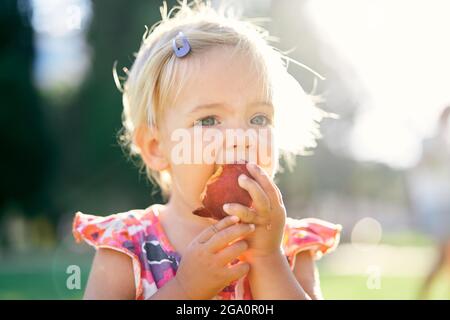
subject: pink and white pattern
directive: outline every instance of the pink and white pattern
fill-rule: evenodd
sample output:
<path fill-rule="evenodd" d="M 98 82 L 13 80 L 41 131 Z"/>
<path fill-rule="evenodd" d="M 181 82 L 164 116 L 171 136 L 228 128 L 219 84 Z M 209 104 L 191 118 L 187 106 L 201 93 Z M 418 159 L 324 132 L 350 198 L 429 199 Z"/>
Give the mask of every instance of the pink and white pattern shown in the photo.
<path fill-rule="evenodd" d="M 135 210 L 104 216 L 97 216 L 77 212 L 74 219 L 72 232 L 77 242 L 83 240 L 96 248 L 109 248 L 123 253 L 131 257 L 133 264 L 134 276 L 136 288 L 136 300 L 149 299 L 152 295 L 175 275 L 180 263 L 181 257 L 171 245 L 159 221 L 156 204 L 145 209 Z M 282 248 L 292 269 L 294 268 L 296 254 L 301 251 L 312 250 L 316 258 L 320 258 L 324 254 L 335 249 L 339 241 L 341 226 L 317 219 L 297 219 L 287 218 L 282 243 Z M 247 276 L 233 282 L 212 299 L 224 300 L 252 300 L 251 290 Z"/>

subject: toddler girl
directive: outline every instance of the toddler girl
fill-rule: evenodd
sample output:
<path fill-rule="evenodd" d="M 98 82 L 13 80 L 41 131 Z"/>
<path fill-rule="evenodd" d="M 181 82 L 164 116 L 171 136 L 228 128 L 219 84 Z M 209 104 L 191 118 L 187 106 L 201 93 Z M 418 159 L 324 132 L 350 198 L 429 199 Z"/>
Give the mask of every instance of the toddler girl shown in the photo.
<path fill-rule="evenodd" d="M 314 260 L 336 247 L 339 240 L 340 226 L 317 219 L 287 219 L 281 193 L 273 181 L 280 156 L 300 154 L 307 148 L 315 146 L 315 139 L 319 137 L 318 123 L 324 114 L 287 71 L 286 57 L 267 43 L 268 35 L 260 26 L 219 13 L 209 5 L 197 2 L 193 5 L 184 2 L 168 13 L 165 2 L 161 8 L 162 20 L 144 34 L 143 41 L 123 88 L 123 141 L 140 157 L 150 179 L 157 182 L 168 199 L 167 204 L 153 204 L 146 208 L 102 216 L 76 213 L 73 224 L 73 233 L 77 241 L 83 240 L 97 249 L 84 297 L 88 299 L 319 299 L 321 294 Z M 239 176 L 238 185 L 249 192 L 253 204 L 248 207 L 238 203 L 225 204 L 223 209 L 227 216 L 218 220 L 193 214 L 202 205 L 201 196 L 208 181 L 222 163 L 244 161 L 249 174 Z M 236 140 L 228 138 L 229 131 L 238 133 Z M 257 134 L 243 137 L 243 131 Z M 213 137 L 216 144 L 206 144 Z"/>

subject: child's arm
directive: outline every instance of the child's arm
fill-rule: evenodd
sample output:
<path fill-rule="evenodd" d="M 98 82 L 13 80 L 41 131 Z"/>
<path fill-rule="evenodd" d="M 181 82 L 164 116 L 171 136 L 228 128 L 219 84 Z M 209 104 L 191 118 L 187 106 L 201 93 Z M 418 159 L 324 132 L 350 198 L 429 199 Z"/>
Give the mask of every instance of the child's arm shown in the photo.
<path fill-rule="evenodd" d="M 299 252 L 296 256 L 295 264 L 293 272 L 297 280 L 302 287 L 311 298 L 315 300 L 323 298 L 320 286 L 319 274 L 312 255 L 311 251 L 310 250 Z"/>
<path fill-rule="evenodd" d="M 288 300 L 307 299 L 323 299 L 322 293 L 320 287 L 319 275 L 311 251 L 308 250 L 297 253 L 293 271 L 292 271 L 286 258 L 282 253 L 276 254 L 262 258 L 257 258 L 251 259 L 251 267 L 249 277 L 253 297 L 255 300 L 278 299 Z"/>
<path fill-rule="evenodd" d="M 310 299 L 310 298 L 299 283 L 291 269 L 285 255 L 281 251 L 265 257 L 250 258 L 249 261 L 251 266 L 249 274 L 249 280 L 252 293 L 253 299 L 258 300 L 299 300 Z"/>
<path fill-rule="evenodd" d="M 109 249 L 99 248 L 96 252 L 86 288 L 83 299 L 90 300 L 107 300 L 130 299 L 135 299 L 135 290 L 133 270 L 131 258 L 124 254 L 114 250 Z"/>
<path fill-rule="evenodd" d="M 255 300 L 268 299 L 281 299 L 285 300 L 308 299 L 319 300 L 323 298 L 320 286 L 319 275 L 311 251 L 308 250 L 297 253 L 293 272 L 290 268 L 285 256 L 281 254 L 252 260 L 249 276 L 252 291 L 252 295 Z"/>
<path fill-rule="evenodd" d="M 83 300 L 130 300 L 135 299 L 135 289 L 132 262 L 130 257 L 124 254 L 114 250 L 100 248 L 96 253 L 86 289 Z M 188 299 L 183 290 L 180 286 L 175 276 L 155 293 L 151 296 L 150 300 L 184 300 Z"/>

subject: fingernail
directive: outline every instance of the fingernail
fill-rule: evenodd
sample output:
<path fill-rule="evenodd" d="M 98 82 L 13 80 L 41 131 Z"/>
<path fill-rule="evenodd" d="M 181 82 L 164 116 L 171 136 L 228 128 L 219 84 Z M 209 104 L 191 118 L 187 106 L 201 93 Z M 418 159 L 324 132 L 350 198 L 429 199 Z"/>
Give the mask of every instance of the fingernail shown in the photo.
<path fill-rule="evenodd" d="M 249 224 L 251 230 L 253 231 L 255 228 L 255 224 Z"/>
<path fill-rule="evenodd" d="M 230 205 L 228 204 L 224 204 L 223 206 L 223 210 L 226 211 L 230 208 Z"/>
<path fill-rule="evenodd" d="M 231 216 L 231 220 L 234 222 L 238 222 L 239 221 L 239 217 L 235 216 Z"/>
<path fill-rule="evenodd" d="M 239 180 L 240 178 L 243 182 L 244 181 L 248 178 L 245 174 L 241 174 L 239 177 Z"/>

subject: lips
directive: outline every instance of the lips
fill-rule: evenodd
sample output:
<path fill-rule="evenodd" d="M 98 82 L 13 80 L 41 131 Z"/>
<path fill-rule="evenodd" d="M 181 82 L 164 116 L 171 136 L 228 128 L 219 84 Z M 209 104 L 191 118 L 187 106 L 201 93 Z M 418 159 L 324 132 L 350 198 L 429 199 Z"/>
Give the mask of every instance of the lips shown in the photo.
<path fill-rule="evenodd" d="M 224 212 L 223 207 L 224 203 L 238 203 L 250 207 L 252 203 L 252 200 L 249 193 L 238 185 L 238 178 L 242 173 L 250 177 L 251 176 L 246 167 L 246 163 L 237 163 L 235 164 L 227 164 L 221 165 L 209 179 L 206 184 L 205 188 L 201 195 L 201 201 L 203 206 L 193 211 L 193 214 L 203 217 L 212 218 L 218 220 L 220 220 L 229 215 Z"/>

